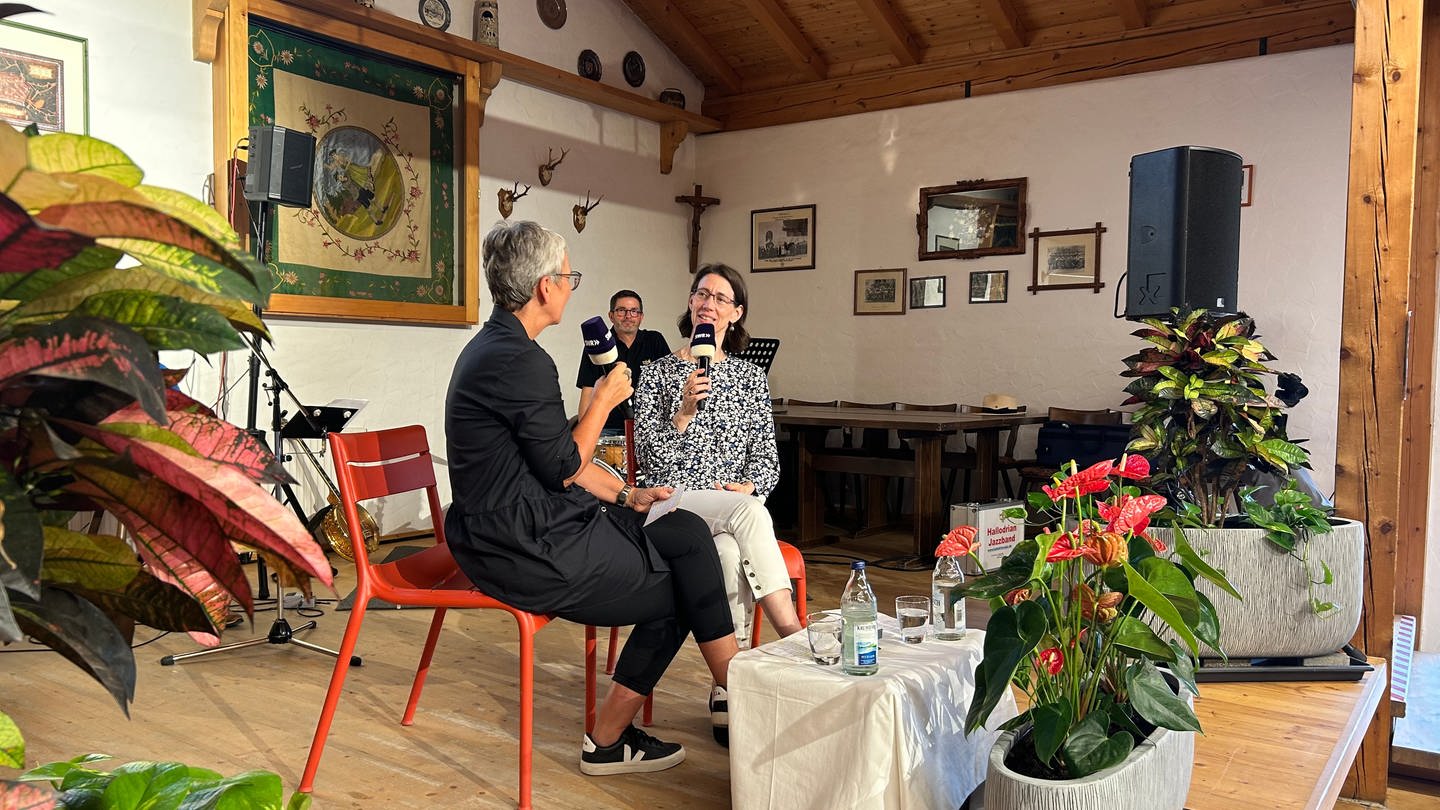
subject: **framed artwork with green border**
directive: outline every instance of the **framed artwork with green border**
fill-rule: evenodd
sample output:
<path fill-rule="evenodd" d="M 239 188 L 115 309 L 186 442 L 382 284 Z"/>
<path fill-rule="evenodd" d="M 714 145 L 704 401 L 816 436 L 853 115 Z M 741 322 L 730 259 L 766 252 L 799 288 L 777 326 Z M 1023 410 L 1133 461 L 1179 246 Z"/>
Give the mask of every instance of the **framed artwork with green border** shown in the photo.
<path fill-rule="evenodd" d="M 465 64 L 426 65 L 408 51 L 403 59 L 360 49 L 314 33 L 301 17 L 281 24 L 251 15 L 248 33 L 246 90 L 249 126 L 279 126 L 315 137 L 311 175 L 311 207 L 270 206 L 266 261 L 273 279 L 269 314 L 424 323 L 474 323 L 476 318 L 477 275 L 465 228 L 476 216 L 463 126 L 479 126 L 468 113 Z"/>
<path fill-rule="evenodd" d="M 21 128 L 34 124 L 40 131 L 88 134 L 88 41 L 83 38 L 3 20 L 0 24 L 0 119 Z"/>

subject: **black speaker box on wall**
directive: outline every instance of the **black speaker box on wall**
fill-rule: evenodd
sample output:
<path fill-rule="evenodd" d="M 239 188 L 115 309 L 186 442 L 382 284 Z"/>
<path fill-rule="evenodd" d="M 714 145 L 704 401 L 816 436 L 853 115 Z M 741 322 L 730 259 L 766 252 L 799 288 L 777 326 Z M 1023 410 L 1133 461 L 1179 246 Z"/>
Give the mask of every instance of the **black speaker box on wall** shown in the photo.
<path fill-rule="evenodd" d="M 312 171 L 316 141 L 311 135 L 277 126 L 254 126 L 249 129 L 248 165 L 245 177 L 245 199 L 253 201 L 260 201 L 296 207 L 310 207 L 311 201 Z"/>
<path fill-rule="evenodd" d="M 1237 300 L 1242 158 L 1233 152 L 1210 147 L 1182 146 L 1132 156 L 1130 171 L 1130 205 L 1126 318 L 1136 318 L 1167 315 L 1171 307 L 1238 312 Z"/>

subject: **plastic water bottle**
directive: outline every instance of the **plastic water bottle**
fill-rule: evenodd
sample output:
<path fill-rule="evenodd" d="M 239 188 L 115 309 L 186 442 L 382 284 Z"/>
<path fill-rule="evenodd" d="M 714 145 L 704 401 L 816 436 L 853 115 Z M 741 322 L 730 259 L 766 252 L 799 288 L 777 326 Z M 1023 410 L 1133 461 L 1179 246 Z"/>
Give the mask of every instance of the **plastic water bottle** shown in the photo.
<path fill-rule="evenodd" d="M 961 556 L 942 556 L 937 558 L 937 562 L 932 578 L 932 624 L 935 639 L 952 641 L 962 639 L 966 631 L 966 607 L 965 600 L 958 591 L 966 580 L 961 565 Z"/>
<path fill-rule="evenodd" d="M 841 596 L 842 648 L 842 671 L 852 675 L 872 675 L 878 670 L 879 630 L 876 597 L 866 578 L 866 567 L 864 561 L 854 561 L 852 565 L 852 573 Z"/>

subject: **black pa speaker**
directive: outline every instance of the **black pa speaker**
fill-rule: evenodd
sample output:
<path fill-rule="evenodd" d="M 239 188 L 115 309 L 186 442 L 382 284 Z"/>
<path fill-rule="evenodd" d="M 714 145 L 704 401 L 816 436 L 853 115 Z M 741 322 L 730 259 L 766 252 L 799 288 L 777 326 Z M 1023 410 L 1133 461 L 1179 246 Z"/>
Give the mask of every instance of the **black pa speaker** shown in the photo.
<path fill-rule="evenodd" d="M 1212 147 L 1182 146 L 1132 156 L 1130 167 L 1130 197 L 1126 317 L 1131 319 L 1167 315 L 1172 307 L 1237 312 L 1240 207 L 1242 182 L 1242 157 L 1232 152 Z"/>
<path fill-rule="evenodd" d="M 244 197 L 248 200 L 305 208 L 311 205 L 313 158 L 316 142 L 314 137 L 308 134 L 278 126 L 254 126 L 249 129 L 248 165 L 245 180 Z"/>

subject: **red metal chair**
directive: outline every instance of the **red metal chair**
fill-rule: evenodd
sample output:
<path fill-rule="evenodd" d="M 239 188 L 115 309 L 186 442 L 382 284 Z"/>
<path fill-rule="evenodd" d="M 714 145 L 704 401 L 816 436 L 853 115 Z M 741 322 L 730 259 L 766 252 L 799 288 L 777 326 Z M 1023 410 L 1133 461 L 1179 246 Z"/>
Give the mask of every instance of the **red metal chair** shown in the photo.
<path fill-rule="evenodd" d="M 365 433 L 329 434 L 337 483 L 351 536 L 360 536 L 356 502 L 425 489 L 436 539 L 435 546 L 393 562 L 372 563 L 363 543 L 353 544 L 358 581 L 353 605 L 299 788 L 302 793 L 311 791 L 369 601 L 377 597 L 394 604 L 434 608 L 434 614 L 401 724 L 411 726 L 447 609 L 498 609 L 510 613 L 518 623 L 520 650 L 519 808 L 531 809 L 531 783 L 534 675 L 534 636 L 552 617 L 520 610 L 481 593 L 459 569 L 446 544 L 433 464 L 424 427 L 411 426 Z M 587 628 L 587 732 L 593 725 L 595 681 L 594 628 Z"/>
<path fill-rule="evenodd" d="M 802 626 L 807 625 L 807 589 L 804 559 L 798 548 L 785 541 L 777 541 L 786 564 L 788 576 L 795 584 L 793 594 L 795 598 L 797 615 Z M 761 638 L 761 621 L 764 614 L 758 601 L 755 605 L 751 644 L 751 648 L 759 646 Z"/>

